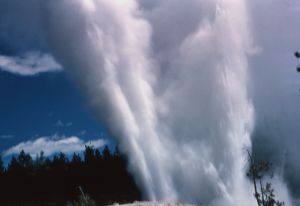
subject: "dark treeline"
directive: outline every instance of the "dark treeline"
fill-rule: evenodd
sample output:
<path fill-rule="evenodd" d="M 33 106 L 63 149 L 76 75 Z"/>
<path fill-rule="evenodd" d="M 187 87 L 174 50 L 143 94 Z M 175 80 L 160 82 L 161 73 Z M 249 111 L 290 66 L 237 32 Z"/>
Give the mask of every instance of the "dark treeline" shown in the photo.
<path fill-rule="evenodd" d="M 79 154 L 74 153 L 72 157 L 68 158 L 64 153 L 57 154 L 50 158 L 45 157 L 42 151 L 34 160 L 33 158 L 22 150 L 18 156 L 13 156 L 6 169 L 3 165 L 2 159 L 0 157 L 0 205 L 66 205 L 67 201 L 75 200 L 80 194 L 79 186 L 97 202 L 97 205 L 104 205 L 116 202 L 129 202 L 140 199 L 140 195 L 132 178 L 127 172 L 125 160 L 121 157 L 117 149 L 112 153 L 107 146 L 101 152 L 91 146 L 86 146 L 82 159 Z"/>

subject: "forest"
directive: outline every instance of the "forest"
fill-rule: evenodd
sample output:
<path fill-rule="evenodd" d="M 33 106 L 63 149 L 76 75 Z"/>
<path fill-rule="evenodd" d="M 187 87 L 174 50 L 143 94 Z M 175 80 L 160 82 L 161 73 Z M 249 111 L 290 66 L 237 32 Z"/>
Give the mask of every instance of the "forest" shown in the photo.
<path fill-rule="evenodd" d="M 141 199 L 141 196 L 136 186 L 132 177 L 128 172 L 126 168 L 126 160 L 120 154 L 117 147 L 113 152 L 106 146 L 102 151 L 91 146 L 86 146 L 82 155 L 75 153 L 70 157 L 63 153 L 59 153 L 50 158 L 44 156 L 43 150 L 35 159 L 22 150 L 18 155 L 12 157 L 10 163 L 5 167 L 0 157 L 0 206 L 20 205 L 25 206 L 34 205 L 44 206 L 65 205 L 69 202 L 75 201 L 83 192 L 88 195 L 99 205 L 104 205 L 111 204 L 115 202 L 123 203 Z"/>

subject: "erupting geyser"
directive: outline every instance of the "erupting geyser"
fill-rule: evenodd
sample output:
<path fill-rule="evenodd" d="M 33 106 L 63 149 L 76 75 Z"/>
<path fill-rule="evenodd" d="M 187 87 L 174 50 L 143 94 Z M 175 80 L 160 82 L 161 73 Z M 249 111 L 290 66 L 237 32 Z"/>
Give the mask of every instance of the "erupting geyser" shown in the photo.
<path fill-rule="evenodd" d="M 129 169 L 135 176 L 136 181 L 147 199 L 199 203 L 206 205 L 255 205 L 252 188 L 246 177 L 246 149 L 251 147 L 250 135 L 253 125 L 253 107 L 248 94 L 248 67 L 247 56 L 252 50 L 252 42 L 246 0 L 166 0 L 162 1 L 126 0 L 57 0 L 47 2 L 47 33 L 52 52 L 58 62 L 72 74 L 80 82 L 81 86 L 88 95 L 92 106 L 106 122 L 112 133 L 117 137 L 121 151 L 129 157 Z"/>

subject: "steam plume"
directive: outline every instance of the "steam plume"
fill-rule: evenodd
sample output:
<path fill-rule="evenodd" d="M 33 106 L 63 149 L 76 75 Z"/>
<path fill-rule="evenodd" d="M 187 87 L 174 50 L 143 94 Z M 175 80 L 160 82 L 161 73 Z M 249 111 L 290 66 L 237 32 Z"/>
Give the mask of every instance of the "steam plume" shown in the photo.
<path fill-rule="evenodd" d="M 122 151 L 129 156 L 129 170 L 133 173 L 146 198 L 152 200 L 186 201 L 211 205 L 254 205 L 250 186 L 245 177 L 245 149 L 251 147 L 250 135 L 253 127 L 253 105 L 248 93 L 248 64 L 247 55 L 253 52 L 248 10 L 246 0 L 214 0 L 210 1 L 198 0 L 188 0 L 183 2 L 179 0 L 150 1 L 121 0 L 117 1 L 107 0 L 55 0 L 47 3 L 47 20 L 46 25 L 49 44 L 56 60 L 76 78 L 90 98 L 90 104 L 106 122 L 118 140 Z"/>

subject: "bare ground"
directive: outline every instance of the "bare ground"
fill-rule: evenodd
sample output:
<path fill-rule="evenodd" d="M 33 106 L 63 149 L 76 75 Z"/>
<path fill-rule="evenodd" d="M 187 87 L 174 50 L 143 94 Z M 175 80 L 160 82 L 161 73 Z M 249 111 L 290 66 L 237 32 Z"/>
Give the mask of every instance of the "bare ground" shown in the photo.
<path fill-rule="evenodd" d="M 133 202 L 135 203 L 127 204 L 123 204 L 121 205 L 116 203 L 112 205 L 109 206 L 198 206 L 196 205 L 187 204 L 175 203 L 166 203 L 150 202 Z"/>

